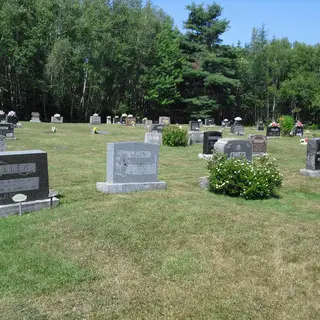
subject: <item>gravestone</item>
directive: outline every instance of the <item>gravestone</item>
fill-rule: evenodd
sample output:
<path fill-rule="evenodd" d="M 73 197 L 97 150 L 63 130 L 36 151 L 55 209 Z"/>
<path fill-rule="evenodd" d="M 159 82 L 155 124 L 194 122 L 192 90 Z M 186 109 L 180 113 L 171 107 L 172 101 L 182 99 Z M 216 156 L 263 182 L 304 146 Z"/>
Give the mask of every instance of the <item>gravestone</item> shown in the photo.
<path fill-rule="evenodd" d="M 188 144 L 190 145 L 203 143 L 204 136 L 204 132 L 196 131 L 189 131 L 188 134 Z"/>
<path fill-rule="evenodd" d="M 51 117 L 51 123 L 63 123 L 63 117 L 60 116 L 60 114 L 55 114 L 55 115 Z"/>
<path fill-rule="evenodd" d="M 151 124 L 149 127 L 149 132 L 158 132 L 160 133 L 164 130 L 162 129 L 166 126 L 163 124 Z"/>
<path fill-rule="evenodd" d="M 197 121 L 189 121 L 189 131 L 200 131 L 200 123 Z"/>
<path fill-rule="evenodd" d="M 96 125 L 101 124 L 101 117 L 97 114 L 93 114 L 93 116 L 90 116 L 90 124 L 92 125 Z"/>
<path fill-rule="evenodd" d="M 214 125 L 214 118 L 205 118 L 205 126 L 210 126 Z"/>
<path fill-rule="evenodd" d="M 8 139 L 15 139 L 14 134 L 14 124 L 12 123 L 0 123 L 0 135 L 4 136 Z"/>
<path fill-rule="evenodd" d="M 304 130 L 302 126 L 296 126 L 294 132 L 295 136 L 303 136 Z"/>
<path fill-rule="evenodd" d="M 16 126 L 18 122 L 18 118 L 15 111 L 11 111 L 7 114 L 6 118 L 6 122 L 8 123 L 12 123 L 15 127 Z"/>
<path fill-rule="evenodd" d="M 117 124 L 119 121 L 119 116 L 114 116 L 113 119 L 113 124 Z"/>
<path fill-rule="evenodd" d="M 111 116 L 107 116 L 106 120 L 106 124 L 111 124 L 112 123 L 111 120 Z"/>
<path fill-rule="evenodd" d="M 217 141 L 214 145 L 214 150 L 223 153 L 227 155 L 227 158 L 245 158 L 250 161 L 252 160 L 252 145 L 250 141 L 246 140 L 230 139 L 222 138 Z"/>
<path fill-rule="evenodd" d="M 165 189 L 167 184 L 163 181 L 157 181 L 158 169 L 159 145 L 146 143 L 134 142 L 122 142 L 118 143 L 109 143 L 107 146 L 107 182 L 98 182 L 96 186 L 99 191 L 106 193 L 120 193 L 146 190 Z"/>
<path fill-rule="evenodd" d="M 222 138 L 222 133 L 218 131 L 206 131 L 208 132 L 204 132 L 203 147 L 203 154 L 213 154 L 214 146 L 214 145 L 218 140 Z"/>
<path fill-rule="evenodd" d="M 171 118 L 166 116 L 163 116 L 159 117 L 159 124 L 162 124 L 167 125 L 171 124 Z"/>
<path fill-rule="evenodd" d="M 145 128 L 147 128 L 154 123 L 153 122 L 152 120 L 145 120 L 144 122 Z"/>
<path fill-rule="evenodd" d="M 258 125 L 257 126 L 257 130 L 260 131 L 264 131 L 264 126 L 262 121 L 259 121 Z"/>
<path fill-rule="evenodd" d="M 6 142 L 5 137 L 6 136 L 0 135 L 0 152 L 5 152 L 6 150 Z"/>
<path fill-rule="evenodd" d="M 127 117 L 125 121 L 126 126 L 135 126 L 136 124 L 136 117 Z"/>
<path fill-rule="evenodd" d="M 280 137 L 281 132 L 281 128 L 279 127 L 271 127 L 273 126 L 269 127 L 268 125 L 266 135 L 268 137 Z"/>
<path fill-rule="evenodd" d="M 263 154 L 267 153 L 267 137 L 262 135 L 251 135 L 250 133 L 249 137 L 248 137 L 252 144 L 252 150 L 253 154 Z"/>
<path fill-rule="evenodd" d="M 38 112 L 32 112 L 31 114 L 31 118 L 30 122 L 41 122 L 40 119 L 40 113 Z"/>
<path fill-rule="evenodd" d="M 0 122 L 7 120 L 6 119 L 6 115 L 4 111 L 2 110 L 0 110 Z"/>
<path fill-rule="evenodd" d="M 306 169 L 302 169 L 301 168 L 300 173 L 307 176 L 316 177 L 320 177 L 320 138 L 314 138 L 308 140 L 307 150 L 306 163 Z"/>
<path fill-rule="evenodd" d="M 230 133 L 237 134 L 237 135 L 244 134 L 244 127 L 240 124 L 234 124 L 232 125 L 231 125 L 230 129 Z"/>
<path fill-rule="evenodd" d="M 161 146 L 162 144 L 162 133 L 154 132 L 148 133 L 150 132 L 146 133 L 145 134 L 145 138 L 144 142 L 147 143 L 156 144 Z"/>

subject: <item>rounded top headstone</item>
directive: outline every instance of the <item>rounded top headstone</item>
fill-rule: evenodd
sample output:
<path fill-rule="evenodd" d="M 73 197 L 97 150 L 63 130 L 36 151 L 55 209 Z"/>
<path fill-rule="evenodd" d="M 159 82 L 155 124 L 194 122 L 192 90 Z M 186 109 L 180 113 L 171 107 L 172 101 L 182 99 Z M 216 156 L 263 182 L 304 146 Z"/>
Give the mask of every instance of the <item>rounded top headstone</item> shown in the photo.
<path fill-rule="evenodd" d="M 93 114 L 94 117 L 98 117 L 98 114 L 96 113 Z"/>

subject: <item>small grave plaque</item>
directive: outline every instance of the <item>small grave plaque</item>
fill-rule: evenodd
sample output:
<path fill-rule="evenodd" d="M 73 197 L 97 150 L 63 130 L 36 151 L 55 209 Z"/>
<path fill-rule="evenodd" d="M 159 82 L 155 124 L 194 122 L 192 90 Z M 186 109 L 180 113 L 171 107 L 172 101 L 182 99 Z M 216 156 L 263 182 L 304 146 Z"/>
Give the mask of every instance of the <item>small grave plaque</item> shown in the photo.
<path fill-rule="evenodd" d="M 145 133 L 145 143 L 149 143 L 153 144 L 162 145 L 162 134 L 157 132 L 153 132 L 149 133 Z"/>
<path fill-rule="evenodd" d="M 227 155 L 227 158 L 245 158 L 250 161 L 252 160 L 252 146 L 251 142 L 247 140 L 230 139 L 222 138 L 224 139 L 220 139 L 215 143 L 214 148 L 215 151 L 218 151 Z"/>
<path fill-rule="evenodd" d="M 210 126 L 214 125 L 214 118 L 205 118 L 205 126 Z"/>
<path fill-rule="evenodd" d="M 281 130 L 280 127 L 269 127 L 268 125 L 267 130 L 267 131 L 266 135 L 270 137 L 270 136 L 273 137 L 280 137 Z"/>
<path fill-rule="evenodd" d="M 200 131 L 200 123 L 197 121 L 189 121 L 189 131 Z"/>
<path fill-rule="evenodd" d="M 171 124 L 171 118 L 166 116 L 163 116 L 159 117 L 159 124 L 162 124 L 167 125 Z"/>
<path fill-rule="evenodd" d="M 203 147 L 203 154 L 213 154 L 214 146 L 214 145 L 218 140 L 222 138 L 222 133 L 218 131 L 208 131 L 203 133 L 204 134 Z"/>
<path fill-rule="evenodd" d="M 159 145 L 146 143 L 134 142 L 121 142 L 119 143 L 109 143 L 107 146 L 107 182 L 97 182 L 97 189 L 105 193 L 129 192 L 141 190 L 163 189 L 166 188 L 165 182 L 157 181 L 158 167 Z"/>
<path fill-rule="evenodd" d="M 254 154 L 265 153 L 267 152 L 267 140 L 266 136 L 260 135 L 249 135 L 249 140 L 251 141 L 252 145 L 252 151 Z"/>
<path fill-rule="evenodd" d="M 20 151 L 0 152 L 0 205 L 9 204 L 13 203 L 12 197 L 17 193 L 22 192 L 27 195 L 29 201 L 47 199 L 49 187 L 48 186 L 48 172 L 47 153 L 40 150 L 28 150 L 26 151 Z"/>

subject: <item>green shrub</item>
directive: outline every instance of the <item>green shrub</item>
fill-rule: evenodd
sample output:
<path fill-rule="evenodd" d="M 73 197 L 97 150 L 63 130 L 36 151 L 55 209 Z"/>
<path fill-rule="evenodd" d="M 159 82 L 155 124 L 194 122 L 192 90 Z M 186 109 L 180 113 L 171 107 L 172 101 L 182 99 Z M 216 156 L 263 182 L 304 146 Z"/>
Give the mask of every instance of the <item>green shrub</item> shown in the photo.
<path fill-rule="evenodd" d="M 303 127 L 307 130 L 315 130 L 320 129 L 320 126 L 316 124 L 310 124 L 306 125 Z"/>
<path fill-rule="evenodd" d="M 173 125 L 175 126 L 165 126 L 162 132 L 163 141 L 163 145 L 172 147 L 187 146 L 188 142 L 188 134 L 186 130 L 178 126 Z"/>
<path fill-rule="evenodd" d="M 243 158 L 231 158 L 227 159 L 226 156 L 220 153 L 216 153 L 211 160 L 208 161 L 207 166 L 210 172 L 209 181 L 209 191 L 219 194 L 224 194 L 229 196 L 240 197 L 247 199 L 265 199 L 273 197 L 278 197 L 278 189 L 281 189 L 283 178 L 278 169 L 275 159 L 265 155 L 259 157 L 255 157 L 252 162 L 250 162 Z"/>
<path fill-rule="evenodd" d="M 295 124 L 294 118 L 290 116 L 286 115 L 279 117 L 279 120 L 281 128 L 282 135 L 289 135 L 291 131 L 292 131 Z"/>

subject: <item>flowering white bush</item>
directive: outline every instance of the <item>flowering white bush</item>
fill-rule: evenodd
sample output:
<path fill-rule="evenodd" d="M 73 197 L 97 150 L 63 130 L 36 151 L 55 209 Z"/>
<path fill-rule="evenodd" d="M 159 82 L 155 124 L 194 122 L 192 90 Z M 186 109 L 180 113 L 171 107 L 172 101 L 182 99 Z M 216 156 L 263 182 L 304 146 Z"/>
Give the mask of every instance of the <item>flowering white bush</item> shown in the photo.
<path fill-rule="evenodd" d="M 246 159 L 232 158 L 227 159 L 225 155 L 220 153 L 216 153 L 211 160 L 208 161 L 207 166 L 210 172 L 209 183 L 209 190 L 215 193 L 224 194 L 231 196 L 242 197 L 246 199 L 265 199 L 278 196 L 278 189 L 282 187 L 283 176 L 279 171 L 276 161 L 277 160 L 266 155 L 254 158 L 252 162 L 247 161 Z"/>

